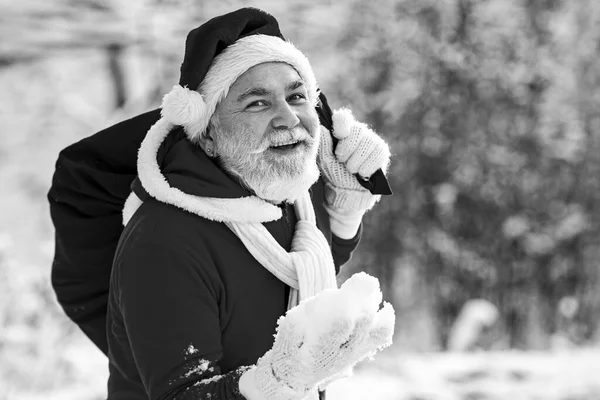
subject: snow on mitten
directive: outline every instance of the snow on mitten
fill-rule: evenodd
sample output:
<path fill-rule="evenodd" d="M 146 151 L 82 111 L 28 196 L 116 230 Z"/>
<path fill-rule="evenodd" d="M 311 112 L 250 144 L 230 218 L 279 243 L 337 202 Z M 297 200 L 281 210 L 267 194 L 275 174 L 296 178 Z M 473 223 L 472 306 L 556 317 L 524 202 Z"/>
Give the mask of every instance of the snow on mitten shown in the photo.
<path fill-rule="evenodd" d="M 371 358 L 379 351 L 392 344 L 395 321 L 395 313 L 391 304 L 383 301 L 383 307 L 379 308 L 382 303 L 382 295 L 378 279 L 363 272 L 354 275 L 341 285 L 340 291 L 344 293 L 346 297 L 347 306 L 352 312 L 356 328 L 354 332 L 348 339 L 345 345 L 347 349 L 338 359 L 338 364 L 352 366 L 366 358 Z"/>
<path fill-rule="evenodd" d="M 324 387 L 334 379 L 347 375 L 349 370 L 358 362 L 391 344 L 395 320 L 394 311 L 390 303 L 384 303 L 383 309 L 379 309 L 382 299 L 377 279 L 364 273 L 354 274 L 340 289 L 328 289 L 302 302 L 279 319 L 274 345 L 240 381 L 241 393 L 255 393 L 256 397 L 248 399 L 291 400 L 299 400 L 316 393 L 318 386 Z"/>

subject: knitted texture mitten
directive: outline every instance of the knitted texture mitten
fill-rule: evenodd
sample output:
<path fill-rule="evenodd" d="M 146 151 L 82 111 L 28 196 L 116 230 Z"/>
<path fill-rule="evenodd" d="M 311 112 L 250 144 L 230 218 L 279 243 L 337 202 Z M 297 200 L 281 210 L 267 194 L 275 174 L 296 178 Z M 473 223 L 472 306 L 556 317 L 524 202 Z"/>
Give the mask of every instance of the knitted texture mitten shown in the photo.
<path fill-rule="evenodd" d="M 253 379 L 254 387 L 250 392 L 259 393 L 264 399 L 277 400 L 299 400 L 316 393 L 318 386 L 323 387 L 334 379 L 342 376 L 358 362 L 391 344 L 395 320 L 394 310 L 390 304 L 384 302 L 383 308 L 379 309 L 382 302 L 382 296 L 377 279 L 364 273 L 354 275 L 338 289 L 328 289 L 304 301 L 280 318 L 273 348 L 260 358 L 250 375 Z M 243 385 L 249 385 L 245 378 Z"/>
<path fill-rule="evenodd" d="M 361 186 L 356 178 L 346 167 L 343 163 L 338 160 L 333 151 L 333 142 L 330 132 L 321 125 L 321 135 L 319 147 L 318 158 L 319 165 L 326 184 L 325 193 L 326 203 L 335 208 L 358 211 L 363 211 L 371 208 L 380 196 L 374 196 L 366 189 Z"/>
<path fill-rule="evenodd" d="M 357 176 L 367 179 L 379 169 L 386 171 L 389 163 L 390 155 L 389 148 L 385 141 L 363 123 L 356 121 L 349 109 L 339 109 L 334 112 L 332 117 L 333 127 L 333 135 L 339 140 L 334 153 L 333 144 L 330 132 L 322 126 L 318 160 L 321 171 L 326 183 L 325 188 L 326 209 L 330 217 L 332 231 L 336 236 L 346 239 L 352 238 L 357 231 L 365 211 L 371 208 L 382 196 L 372 194 L 360 185 Z"/>
<path fill-rule="evenodd" d="M 344 164 L 348 171 L 352 174 L 358 174 L 364 178 L 368 178 L 380 168 L 386 173 L 390 157 L 390 151 L 386 142 L 365 124 L 357 121 L 353 116 L 351 111 L 345 108 L 341 108 L 333 112 L 332 118 L 333 126 L 333 134 L 339 141 L 335 150 L 335 154 L 338 161 Z"/>
<path fill-rule="evenodd" d="M 332 140 L 329 132 L 326 128 L 322 127 L 318 161 L 329 188 L 330 193 L 326 194 L 329 205 L 333 207 L 349 210 L 365 210 L 371 208 L 380 196 L 372 195 L 358 183 L 355 173 L 366 180 L 379 169 L 386 171 L 389 163 L 390 151 L 385 141 L 374 132 L 365 124 L 355 120 L 350 110 L 342 108 L 333 112 L 332 118 L 333 126 L 333 135 L 339 140 L 334 153 Z"/>

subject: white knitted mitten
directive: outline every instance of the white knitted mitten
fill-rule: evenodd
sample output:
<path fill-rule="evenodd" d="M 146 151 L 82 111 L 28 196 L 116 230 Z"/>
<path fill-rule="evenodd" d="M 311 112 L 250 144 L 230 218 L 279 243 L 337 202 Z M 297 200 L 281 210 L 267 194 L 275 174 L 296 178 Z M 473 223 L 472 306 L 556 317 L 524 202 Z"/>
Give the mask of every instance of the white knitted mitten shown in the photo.
<path fill-rule="evenodd" d="M 361 177 L 368 178 L 380 168 L 386 173 L 390 158 L 390 152 L 389 147 L 386 142 L 365 124 L 357 121 L 353 116 L 351 111 L 345 108 L 341 108 L 333 112 L 332 118 L 333 126 L 333 134 L 339 141 L 335 150 L 335 154 L 338 160 L 345 165 L 349 172 L 353 174 L 359 174 Z"/>
<path fill-rule="evenodd" d="M 356 121 L 349 109 L 339 109 L 332 114 L 333 134 L 339 141 L 334 152 L 330 132 L 321 125 L 321 137 L 318 158 L 319 165 L 326 182 L 325 193 L 327 210 L 330 216 L 332 224 L 332 230 L 338 237 L 351 238 L 358 228 L 364 212 L 372 207 L 379 199 L 381 195 L 373 195 L 358 183 L 356 174 L 367 179 L 380 168 L 385 172 L 390 161 L 390 153 L 389 148 L 385 141 L 363 123 Z M 341 234 L 336 233 L 336 228 Z"/>
<path fill-rule="evenodd" d="M 354 175 L 346 168 L 344 164 L 337 159 L 333 152 L 333 143 L 330 132 L 321 125 L 321 137 L 319 146 L 318 159 L 319 165 L 326 183 L 325 194 L 327 204 L 335 208 L 358 211 L 363 211 L 372 207 L 378 199 L 378 196 L 374 196 L 366 189 L 361 186 Z"/>
<path fill-rule="evenodd" d="M 358 362 L 391 344 L 395 320 L 394 310 L 390 304 L 385 302 L 381 311 L 382 296 L 377 279 L 364 273 L 358 273 L 346 281 L 340 289 L 328 289 L 299 304 L 279 319 L 274 345 L 240 381 L 240 392 L 249 394 L 249 399 L 290 400 L 298 400 L 316 393 L 318 386 L 324 387 L 334 379 L 344 376 Z"/>

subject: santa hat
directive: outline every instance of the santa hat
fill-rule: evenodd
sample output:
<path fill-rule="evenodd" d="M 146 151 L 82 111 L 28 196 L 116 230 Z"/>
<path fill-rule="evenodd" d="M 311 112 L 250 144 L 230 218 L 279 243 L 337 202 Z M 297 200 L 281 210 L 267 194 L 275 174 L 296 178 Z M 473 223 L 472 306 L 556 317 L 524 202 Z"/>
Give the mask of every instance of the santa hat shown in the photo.
<path fill-rule="evenodd" d="M 276 19 L 264 11 L 253 8 L 244 8 L 234 12 L 214 18 L 189 33 L 186 40 L 185 54 L 181 69 L 180 81 L 163 99 L 161 117 L 174 125 L 178 125 L 183 127 L 189 140 L 195 142 L 208 126 L 209 121 L 219 102 L 227 96 L 229 89 L 236 79 L 253 66 L 268 62 L 282 62 L 291 65 L 298 73 L 303 80 L 307 89 L 309 101 L 316 107 L 318 97 L 316 80 L 309 62 L 305 55 L 282 36 Z"/>
<path fill-rule="evenodd" d="M 212 19 L 188 34 L 184 59 L 182 64 L 179 85 L 174 86 L 170 92 L 164 96 L 161 109 L 161 117 L 147 132 L 138 150 L 137 170 L 140 183 L 149 196 L 159 201 L 176 206 L 215 221 L 226 221 L 264 222 L 279 219 L 282 211 L 277 207 L 254 196 L 240 199 L 220 199 L 192 196 L 171 186 L 162 174 L 157 158 L 160 146 L 176 126 L 182 126 L 190 142 L 196 142 L 206 129 L 219 101 L 227 96 L 229 89 L 236 79 L 253 66 L 268 62 L 282 62 L 291 65 L 303 79 L 309 101 L 316 107 L 318 99 L 316 79 L 306 57 L 282 36 L 275 18 L 264 11 L 252 8 L 246 8 Z M 140 204 L 133 193 L 126 203 L 123 215 L 126 221 Z"/>

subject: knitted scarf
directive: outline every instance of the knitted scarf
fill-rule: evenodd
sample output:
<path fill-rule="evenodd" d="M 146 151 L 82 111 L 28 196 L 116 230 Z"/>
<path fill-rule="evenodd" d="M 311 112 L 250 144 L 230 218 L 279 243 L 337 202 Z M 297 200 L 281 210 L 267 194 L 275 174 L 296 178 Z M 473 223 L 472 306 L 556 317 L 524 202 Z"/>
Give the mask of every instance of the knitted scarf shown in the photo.
<path fill-rule="evenodd" d="M 332 255 L 327 241 L 316 225 L 316 219 L 311 200 L 307 192 L 294 203 L 295 210 L 298 220 L 292 241 L 291 252 L 287 252 L 276 241 L 261 223 L 224 222 L 234 232 L 257 261 L 279 279 L 291 287 L 290 296 L 288 302 L 288 309 L 294 308 L 300 301 L 311 297 L 325 289 L 336 288 L 335 272 Z"/>

